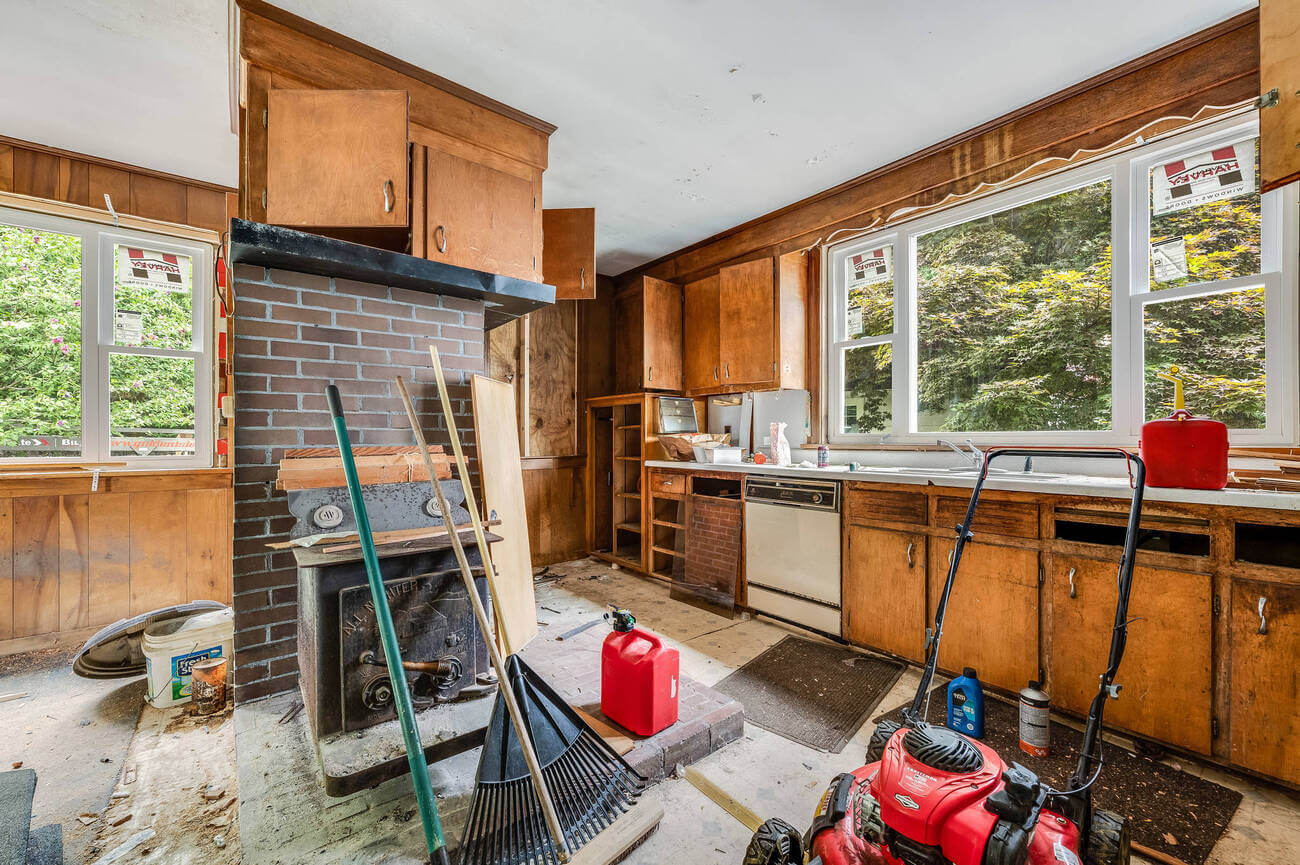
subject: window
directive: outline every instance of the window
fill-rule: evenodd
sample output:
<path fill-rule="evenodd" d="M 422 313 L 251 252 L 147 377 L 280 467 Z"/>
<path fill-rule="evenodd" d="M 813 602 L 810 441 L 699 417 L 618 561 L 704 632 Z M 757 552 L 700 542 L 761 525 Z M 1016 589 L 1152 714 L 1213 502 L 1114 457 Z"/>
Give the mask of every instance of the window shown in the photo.
<path fill-rule="evenodd" d="M 1223 420 L 1236 442 L 1287 443 L 1296 437 L 1297 390 L 1296 187 L 1259 195 L 1255 124 L 1234 121 L 1135 149 L 1127 153 L 829 248 L 826 254 L 830 321 L 826 349 L 831 441 L 846 443 L 968 437 L 985 442 L 1134 443 L 1144 422 L 1172 411 L 1172 384 L 1157 375 L 1177 367 L 1191 412 Z"/>
<path fill-rule="evenodd" d="M 142 467 L 211 465 L 211 367 L 208 314 L 212 250 L 207 245 L 70 219 L 0 208 L 0 459 L 122 461 Z"/>

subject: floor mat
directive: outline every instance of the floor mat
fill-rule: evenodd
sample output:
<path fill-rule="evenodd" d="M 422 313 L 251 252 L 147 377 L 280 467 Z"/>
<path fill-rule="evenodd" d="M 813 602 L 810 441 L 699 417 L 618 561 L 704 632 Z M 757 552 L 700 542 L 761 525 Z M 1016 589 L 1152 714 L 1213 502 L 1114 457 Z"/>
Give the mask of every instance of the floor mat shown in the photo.
<path fill-rule="evenodd" d="M 1128 817 L 1131 840 L 1174 857 L 1190 865 L 1202 865 L 1226 829 L 1243 796 L 1239 792 L 1107 743 L 1103 743 L 1104 766 L 1094 788 L 1094 805 Z M 1050 756 L 1043 758 L 1030 757 L 1018 748 L 1018 707 L 986 695 L 984 743 L 995 749 L 1004 759 L 1021 763 L 1057 789 L 1066 785 L 1076 764 L 1081 732 L 1056 723 L 1051 726 Z M 946 703 L 945 685 L 931 691 L 929 718 L 942 721 Z M 902 707 L 880 717 L 901 722 Z"/>
<path fill-rule="evenodd" d="M 903 672 L 903 663 L 866 655 L 841 646 L 787 636 L 782 641 L 743 665 L 715 687 L 744 705 L 746 720 L 770 731 L 824 752 L 839 753 Z"/>

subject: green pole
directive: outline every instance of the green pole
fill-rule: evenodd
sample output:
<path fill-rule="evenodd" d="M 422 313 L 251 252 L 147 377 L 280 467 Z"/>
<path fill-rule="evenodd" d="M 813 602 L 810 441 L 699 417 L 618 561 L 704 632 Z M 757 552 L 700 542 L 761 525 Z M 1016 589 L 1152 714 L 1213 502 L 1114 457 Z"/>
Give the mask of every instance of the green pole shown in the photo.
<path fill-rule="evenodd" d="M 438 865 L 448 865 L 449 861 L 435 798 L 422 745 L 415 722 L 414 711 L 388 602 L 342 410 L 339 390 L 332 384 L 327 387 L 326 393 L 354 512 L 372 599 L 412 778 L 430 860 Z"/>

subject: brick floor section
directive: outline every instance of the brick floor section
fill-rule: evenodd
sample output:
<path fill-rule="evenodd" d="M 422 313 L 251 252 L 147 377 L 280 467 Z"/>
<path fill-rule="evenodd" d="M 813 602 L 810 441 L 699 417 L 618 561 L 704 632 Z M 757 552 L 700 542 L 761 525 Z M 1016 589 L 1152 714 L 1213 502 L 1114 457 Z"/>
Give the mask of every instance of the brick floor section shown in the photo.
<path fill-rule="evenodd" d="M 688 765 L 740 738 L 744 732 L 744 709 L 738 701 L 683 675 L 679 682 L 679 721 L 651 737 L 640 737 L 630 734 L 636 746 L 624 757 L 631 766 L 653 782 L 670 775 L 677 764 Z M 601 684 L 600 651 L 607 629 L 594 628 L 561 643 L 542 637 L 535 639 L 521 654 L 525 661 L 567 701 L 604 720 L 609 721 L 599 710 Z"/>

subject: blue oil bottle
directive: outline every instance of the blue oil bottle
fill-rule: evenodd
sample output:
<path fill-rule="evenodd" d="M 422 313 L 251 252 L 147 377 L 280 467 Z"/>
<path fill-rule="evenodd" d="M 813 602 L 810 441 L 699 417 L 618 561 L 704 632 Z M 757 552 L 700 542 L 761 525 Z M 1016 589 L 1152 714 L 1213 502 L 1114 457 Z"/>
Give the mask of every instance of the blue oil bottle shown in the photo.
<path fill-rule="evenodd" d="M 950 729 L 975 738 L 984 738 L 984 696 L 975 668 L 965 667 L 962 676 L 951 681 L 947 687 L 947 725 Z"/>

